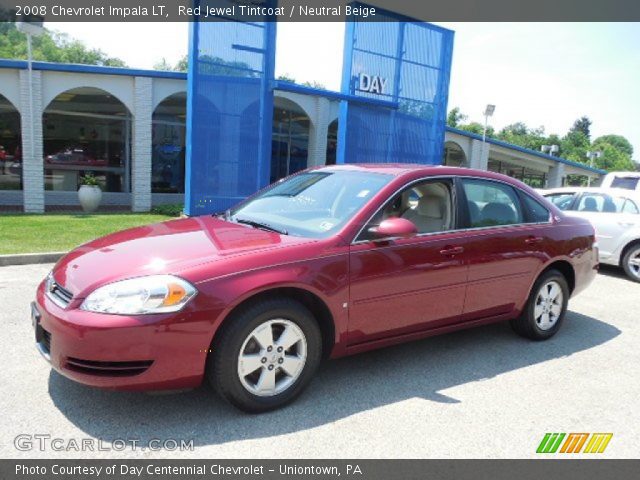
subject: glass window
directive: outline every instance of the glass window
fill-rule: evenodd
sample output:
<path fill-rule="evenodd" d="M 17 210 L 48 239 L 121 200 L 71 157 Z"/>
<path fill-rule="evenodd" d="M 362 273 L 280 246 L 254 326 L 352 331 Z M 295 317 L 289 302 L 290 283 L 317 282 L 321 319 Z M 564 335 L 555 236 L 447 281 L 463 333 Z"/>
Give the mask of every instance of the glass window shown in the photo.
<path fill-rule="evenodd" d="M 343 226 L 377 193 L 394 177 L 390 175 L 355 171 L 316 170 L 302 173 L 275 184 L 227 212 L 227 218 L 238 223 L 258 222 L 289 234 L 313 238 L 327 237 Z"/>
<path fill-rule="evenodd" d="M 185 139 L 186 93 L 177 93 L 163 100 L 156 108 L 153 114 L 152 135 L 152 193 L 184 193 L 185 157 Z"/>
<path fill-rule="evenodd" d="M 0 190 L 22 190 L 22 166 L 21 143 L 21 135 L 20 114 L 13 104 L 7 100 L 4 96 L 0 95 Z"/>
<path fill-rule="evenodd" d="M 616 188 L 620 188 L 632 190 L 636 190 L 637 189 L 640 178 L 636 177 L 615 177 L 611 183 L 611 187 Z"/>
<path fill-rule="evenodd" d="M 330 123 L 328 130 L 327 137 L 326 160 L 326 165 L 332 165 L 336 164 L 337 159 L 338 127 L 338 121 L 337 119 Z"/>
<path fill-rule="evenodd" d="M 550 213 L 546 207 L 545 207 L 539 202 L 533 198 L 526 194 L 523 194 L 524 202 L 529 211 L 529 215 L 532 223 L 543 223 L 549 221 Z"/>
<path fill-rule="evenodd" d="M 578 203 L 576 210 L 584 212 L 614 213 L 619 212 L 622 206 L 621 201 L 617 207 L 616 203 L 612 197 L 606 194 L 596 193 L 583 193 Z"/>
<path fill-rule="evenodd" d="M 273 117 L 271 172 L 271 183 L 294 173 L 307 168 L 310 119 L 298 105 L 287 99 L 277 98 L 275 102 Z"/>
<path fill-rule="evenodd" d="M 575 194 L 573 193 L 557 193 L 553 194 L 549 194 L 544 196 L 552 202 L 555 206 L 561 210 L 568 210 L 571 206 L 573 202 Z"/>
<path fill-rule="evenodd" d="M 45 189 L 60 191 L 77 191 L 81 176 L 92 174 L 97 178 L 102 190 L 109 192 L 129 192 L 129 171 L 131 119 L 127 108 L 116 98 L 104 91 L 94 88 L 82 87 L 65 92 L 57 96 L 43 112 L 43 138 Z"/>
<path fill-rule="evenodd" d="M 523 212 L 517 195 L 514 189 L 508 185 L 492 181 L 469 179 L 463 179 L 462 182 L 464 191 L 467 198 L 470 217 L 470 227 L 480 227 L 519 224 L 524 222 Z"/>
<path fill-rule="evenodd" d="M 621 212 L 623 213 L 632 214 L 639 214 L 640 212 L 636 203 L 629 199 L 625 199 Z"/>
<path fill-rule="evenodd" d="M 371 240 L 375 238 L 375 234 L 371 233 L 370 229 L 379 225 L 383 220 L 393 217 L 403 217 L 416 225 L 419 234 L 443 232 L 452 229 L 454 224 L 453 206 L 450 183 L 441 181 L 428 180 L 413 185 L 403 190 L 390 200 L 370 221 L 356 240 Z"/>

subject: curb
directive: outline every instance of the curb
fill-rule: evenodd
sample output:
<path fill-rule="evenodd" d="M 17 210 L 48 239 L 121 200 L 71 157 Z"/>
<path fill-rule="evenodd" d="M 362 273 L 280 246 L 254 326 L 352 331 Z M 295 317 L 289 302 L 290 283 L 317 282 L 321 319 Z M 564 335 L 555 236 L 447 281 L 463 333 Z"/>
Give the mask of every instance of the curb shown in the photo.
<path fill-rule="evenodd" d="M 43 252 L 41 253 L 13 254 L 5 255 L 0 255 L 0 267 L 4 266 L 37 264 L 50 263 L 54 263 L 68 252 Z"/>

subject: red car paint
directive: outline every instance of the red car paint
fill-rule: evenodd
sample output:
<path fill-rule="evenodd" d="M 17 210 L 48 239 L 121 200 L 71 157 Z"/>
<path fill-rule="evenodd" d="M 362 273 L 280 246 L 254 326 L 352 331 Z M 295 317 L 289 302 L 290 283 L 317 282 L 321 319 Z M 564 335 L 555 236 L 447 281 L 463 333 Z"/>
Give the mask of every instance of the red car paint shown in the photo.
<path fill-rule="evenodd" d="M 516 317 L 522 310 L 536 277 L 548 266 L 559 260 L 574 271 L 573 295 L 586 287 L 595 276 L 598 263 L 592 226 L 583 220 L 566 216 L 530 188 L 516 180 L 495 173 L 456 168 L 403 165 L 356 165 L 321 168 L 363 169 L 391 174 L 395 178 L 371 199 L 335 236 L 319 240 L 272 233 L 206 216 L 175 220 L 118 232 L 78 247 L 59 261 L 53 269 L 53 279 L 74 295 L 66 309 L 57 305 L 46 295 L 44 282 L 38 287 L 35 306 L 40 316 L 40 326 L 50 333 L 50 362 L 57 371 L 78 382 L 99 387 L 123 389 L 174 389 L 198 386 L 203 381 L 206 355 L 217 330 L 237 306 L 254 295 L 284 288 L 307 292 L 323 303 L 330 315 L 329 355 L 333 358 L 419 338 Z M 351 242 L 369 219 L 388 198 L 411 181 L 435 176 L 454 177 L 472 176 L 506 182 L 544 203 L 553 215 L 550 223 L 468 229 L 383 242 Z M 178 313 L 128 316 L 97 314 L 78 309 L 84 298 L 96 288 L 110 282 L 144 275 L 165 273 L 180 276 L 195 285 L 199 293 Z M 99 375 L 74 369 L 72 358 L 96 362 L 153 362 L 145 372 L 134 376 Z"/>

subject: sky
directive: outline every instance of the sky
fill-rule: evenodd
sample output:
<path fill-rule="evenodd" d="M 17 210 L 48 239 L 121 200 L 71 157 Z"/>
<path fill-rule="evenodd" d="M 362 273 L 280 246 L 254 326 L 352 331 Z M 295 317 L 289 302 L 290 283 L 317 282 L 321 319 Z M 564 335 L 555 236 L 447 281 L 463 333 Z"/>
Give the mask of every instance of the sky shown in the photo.
<path fill-rule="evenodd" d="M 640 23 L 435 23 L 455 31 L 454 52 L 448 108 L 459 107 L 468 117 L 468 121 L 483 122 L 482 113 L 486 104 L 496 104 L 496 110 L 489 123 L 497 129 L 520 120 L 531 127 L 545 126 L 545 133 L 564 135 L 578 117 L 586 115 L 593 121 L 592 138 L 611 133 L 623 135 L 634 145 L 634 158 L 640 161 Z M 163 58 L 173 64 L 186 53 L 188 48 L 188 23 L 57 23 L 48 25 L 124 61 L 132 68 L 150 68 Z M 333 91 L 340 88 L 344 34 L 344 23 L 282 23 L 278 24 L 276 75 L 286 74 L 300 81 L 317 81 Z"/>

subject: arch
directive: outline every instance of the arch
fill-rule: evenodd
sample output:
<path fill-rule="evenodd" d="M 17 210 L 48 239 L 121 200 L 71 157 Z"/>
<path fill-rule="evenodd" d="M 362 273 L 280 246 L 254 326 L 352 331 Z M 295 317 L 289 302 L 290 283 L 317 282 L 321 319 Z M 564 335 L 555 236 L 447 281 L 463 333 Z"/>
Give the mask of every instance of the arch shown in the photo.
<path fill-rule="evenodd" d="M 338 118 L 336 118 L 328 125 L 327 134 L 326 158 L 325 165 L 332 165 L 336 164 L 337 160 L 338 134 Z"/>
<path fill-rule="evenodd" d="M 179 94 L 184 94 L 186 98 L 187 93 L 184 87 L 184 83 L 181 81 L 169 81 L 172 83 L 163 82 L 164 79 L 154 79 L 153 86 L 153 99 L 152 108 L 155 109 L 169 98 Z"/>
<path fill-rule="evenodd" d="M 185 177 L 185 167 L 186 99 L 186 92 L 182 91 L 167 96 L 155 107 L 152 117 L 152 174 L 151 182 L 152 193 L 184 193 Z"/>
<path fill-rule="evenodd" d="M 295 105 L 296 108 L 304 112 L 310 120 L 315 118 L 316 103 L 317 99 L 314 97 L 307 95 L 303 95 L 290 92 L 277 91 L 277 95 L 274 95 L 274 108 L 279 104 L 286 105 Z"/>
<path fill-rule="evenodd" d="M 0 94 L 0 190 L 22 190 L 22 164 L 21 145 L 22 141 L 21 132 L 21 120 L 20 113 L 13 103 L 8 99 L 4 95 Z"/>
<path fill-rule="evenodd" d="M 305 109 L 298 103 L 287 98 L 277 97 L 274 101 L 273 123 L 272 132 L 271 182 L 275 181 L 286 176 L 307 168 L 309 156 L 309 139 L 312 126 L 311 119 Z"/>
<path fill-rule="evenodd" d="M 19 111 L 21 110 L 20 99 L 20 75 L 18 70 L 8 69 L 0 69 L 0 96 L 2 96 L 9 102 Z"/>
<path fill-rule="evenodd" d="M 106 75 L 86 74 L 74 74 L 63 72 L 45 72 L 48 74 L 42 78 L 42 100 L 43 110 L 49 108 L 50 103 L 54 101 L 57 97 L 71 90 L 89 88 L 99 90 L 110 96 L 115 98 L 121 103 L 131 112 L 135 112 L 134 97 L 133 93 L 134 87 L 134 77 Z"/>
<path fill-rule="evenodd" d="M 462 167 L 468 167 L 468 160 L 466 155 L 462 147 L 457 142 L 451 141 L 446 141 L 444 146 L 443 165 L 449 166 Z"/>
<path fill-rule="evenodd" d="M 73 191 L 78 189 L 80 178 L 88 174 L 93 174 L 104 192 L 130 192 L 131 124 L 131 114 L 126 105 L 110 93 L 102 89 L 93 87 L 78 87 L 64 91 L 51 100 L 42 113 L 43 131 L 44 178 L 46 190 Z"/>

